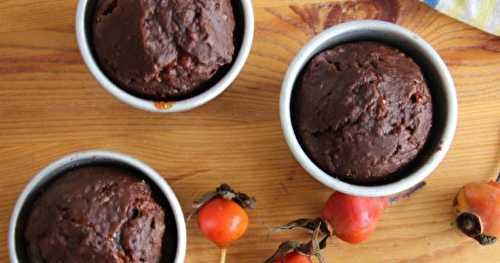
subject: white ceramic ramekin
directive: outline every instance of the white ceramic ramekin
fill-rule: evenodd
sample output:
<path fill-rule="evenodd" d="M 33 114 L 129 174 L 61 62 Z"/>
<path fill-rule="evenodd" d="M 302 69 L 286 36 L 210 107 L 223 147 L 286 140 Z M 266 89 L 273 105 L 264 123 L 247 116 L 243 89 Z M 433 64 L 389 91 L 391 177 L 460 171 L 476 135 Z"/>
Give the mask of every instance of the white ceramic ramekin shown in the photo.
<path fill-rule="evenodd" d="M 211 87 L 199 94 L 186 99 L 175 101 L 155 101 L 141 98 L 128 93 L 120 88 L 108 78 L 100 68 L 93 54 L 89 36 L 90 30 L 88 21 L 92 10 L 91 5 L 96 0 L 79 0 L 77 8 L 76 19 L 76 33 L 79 49 L 85 63 L 91 73 L 104 89 L 121 101 L 131 106 L 144 110 L 154 112 L 180 112 L 190 110 L 200 106 L 215 98 L 228 88 L 238 75 L 243 67 L 248 57 L 251 50 L 254 34 L 254 13 L 251 0 L 240 0 L 234 1 L 239 5 L 233 5 L 236 13 L 237 27 L 243 30 L 240 48 L 236 49 L 237 54 L 230 68 L 220 80 Z"/>
<path fill-rule="evenodd" d="M 387 196 L 403 191 L 419 183 L 429 176 L 442 160 L 450 147 L 455 133 L 458 107 L 454 83 L 451 75 L 442 59 L 428 43 L 416 34 L 400 26 L 386 22 L 373 20 L 360 20 L 341 24 L 331 27 L 314 38 L 301 50 L 290 65 L 283 82 L 280 100 L 280 116 L 285 139 L 294 156 L 304 169 L 316 179 L 325 185 L 335 190 L 356 196 Z M 316 54 L 341 43 L 357 41 L 368 40 L 379 41 L 397 47 L 412 57 L 423 70 L 433 97 L 434 113 L 434 119 L 430 139 L 423 151 L 414 163 L 413 169 L 409 169 L 408 174 L 397 181 L 380 185 L 368 186 L 356 185 L 342 181 L 326 173 L 321 169 L 307 156 L 295 134 L 291 116 L 291 104 L 293 89 L 303 69 Z"/>
<path fill-rule="evenodd" d="M 22 215 L 26 212 L 22 209 L 28 204 L 41 188 L 58 176 L 62 176 L 66 170 L 83 165 L 97 163 L 116 164 L 122 166 L 129 167 L 141 173 L 149 182 L 153 186 L 161 192 L 167 201 L 175 220 L 177 235 L 177 241 L 176 254 L 174 263 L 183 263 L 185 258 L 187 242 L 187 236 L 186 225 L 183 212 L 179 202 L 174 192 L 163 178 L 154 170 L 146 164 L 132 157 L 123 154 L 107 151 L 96 150 L 92 151 L 80 152 L 68 155 L 52 163 L 37 174 L 28 184 L 18 199 L 15 206 L 11 217 L 8 238 L 10 260 L 14 263 L 23 263 L 21 254 L 19 237 L 23 233 L 17 233 L 18 225 L 23 222 Z"/>

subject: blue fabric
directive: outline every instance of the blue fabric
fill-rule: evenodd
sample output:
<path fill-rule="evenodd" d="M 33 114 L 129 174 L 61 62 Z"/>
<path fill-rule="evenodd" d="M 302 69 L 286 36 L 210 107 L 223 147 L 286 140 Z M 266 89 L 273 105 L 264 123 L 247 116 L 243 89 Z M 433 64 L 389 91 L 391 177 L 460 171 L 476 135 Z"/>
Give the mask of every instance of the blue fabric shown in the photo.
<path fill-rule="evenodd" d="M 439 2 L 439 0 L 424 0 L 424 2 L 432 7 L 435 7 Z"/>
<path fill-rule="evenodd" d="M 443 13 L 470 25 L 495 35 L 500 36 L 500 0 L 419 0 L 442 13 Z"/>

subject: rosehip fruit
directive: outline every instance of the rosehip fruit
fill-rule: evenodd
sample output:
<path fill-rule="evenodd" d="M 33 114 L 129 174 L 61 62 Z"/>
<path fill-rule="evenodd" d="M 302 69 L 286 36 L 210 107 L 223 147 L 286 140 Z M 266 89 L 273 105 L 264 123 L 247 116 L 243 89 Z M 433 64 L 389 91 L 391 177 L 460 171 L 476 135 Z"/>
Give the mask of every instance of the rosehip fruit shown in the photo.
<path fill-rule="evenodd" d="M 378 222 L 382 216 L 385 208 L 391 204 L 405 197 L 408 197 L 419 189 L 425 186 L 425 182 L 421 182 L 413 187 L 396 195 L 385 197 L 362 197 L 349 195 L 339 192 L 335 192 L 330 196 L 325 205 L 320 218 L 312 219 L 299 219 L 274 229 L 279 232 L 296 228 L 302 228 L 311 231 L 315 229 L 319 221 L 321 224 L 321 233 L 325 235 L 335 236 L 349 243 L 356 244 L 366 240 L 375 229 Z"/>
<path fill-rule="evenodd" d="M 349 243 L 356 244 L 366 240 L 370 234 L 374 231 L 378 222 L 383 214 L 384 209 L 389 203 L 389 198 L 385 197 L 377 198 L 352 196 L 339 192 L 335 192 L 330 197 L 326 203 L 322 213 L 322 218 L 327 222 L 331 232 L 339 238 Z"/>
<path fill-rule="evenodd" d="M 456 197 L 454 203 L 456 209 L 457 215 L 456 221 L 459 228 L 467 235 L 477 240 L 480 244 L 485 245 L 495 243 L 497 237 L 500 237 L 500 183 L 491 181 L 487 183 L 470 183 L 461 188 Z"/>
<path fill-rule="evenodd" d="M 243 193 L 235 192 L 228 184 L 223 184 L 215 190 L 217 191 L 211 192 L 206 194 L 198 200 L 194 202 L 193 206 L 194 210 L 193 215 L 198 214 L 198 225 L 203 235 L 219 247 L 224 249 L 243 236 L 247 230 L 249 222 L 248 214 L 245 209 L 252 209 L 255 205 L 255 198 L 249 196 Z"/>
<path fill-rule="evenodd" d="M 201 231 L 205 237 L 215 243 L 218 247 L 223 248 L 228 247 L 233 242 L 241 237 L 246 232 L 248 225 L 248 216 L 246 211 L 242 207 L 232 200 L 227 200 L 221 197 L 219 197 L 211 200 L 201 207 L 198 213 L 198 224 Z"/>

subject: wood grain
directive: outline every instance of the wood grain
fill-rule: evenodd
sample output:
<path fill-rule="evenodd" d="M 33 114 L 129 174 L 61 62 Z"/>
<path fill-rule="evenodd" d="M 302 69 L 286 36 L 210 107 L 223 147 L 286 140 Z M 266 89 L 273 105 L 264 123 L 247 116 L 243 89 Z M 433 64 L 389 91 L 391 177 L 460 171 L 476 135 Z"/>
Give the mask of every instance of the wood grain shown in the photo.
<path fill-rule="evenodd" d="M 144 160 L 160 172 L 173 187 L 186 210 L 195 197 L 211 189 L 221 182 L 226 182 L 257 197 L 259 208 L 251 213 L 251 225 L 248 234 L 228 251 L 228 262 L 261 262 L 284 239 L 306 237 L 300 233 L 269 235 L 268 229 L 294 218 L 317 216 L 330 191 L 307 175 L 292 157 L 281 135 L 278 111 L 280 85 L 287 66 L 298 50 L 316 33 L 333 24 L 354 19 L 373 18 L 396 22 L 420 34 L 434 46 L 449 66 L 457 85 L 460 112 L 456 138 L 448 155 L 430 179 L 427 187 L 412 198 L 388 209 L 378 229 L 368 242 L 355 246 L 336 241 L 330 242 L 324 254 L 330 262 L 500 262 L 500 246 L 481 247 L 463 236 L 452 226 L 453 216 L 451 201 L 458 188 L 466 182 L 491 178 L 500 168 L 500 39 L 448 18 L 413 0 L 310 1 L 298 0 L 254 0 L 256 16 L 256 34 L 252 53 L 243 71 L 231 88 L 216 100 L 203 107 L 187 113 L 163 115 L 148 113 L 133 109 L 117 101 L 100 88 L 87 71 L 79 55 L 74 34 L 75 0 L 2 0 L 0 4 L 0 195 L 0 262 L 9 262 L 6 237 L 11 210 L 20 192 L 35 173 L 52 161 L 67 153 L 89 149 L 102 148 L 124 152 Z M 201 236 L 196 227 L 190 227 L 188 256 L 186 262 L 216 262 L 220 252 Z"/>

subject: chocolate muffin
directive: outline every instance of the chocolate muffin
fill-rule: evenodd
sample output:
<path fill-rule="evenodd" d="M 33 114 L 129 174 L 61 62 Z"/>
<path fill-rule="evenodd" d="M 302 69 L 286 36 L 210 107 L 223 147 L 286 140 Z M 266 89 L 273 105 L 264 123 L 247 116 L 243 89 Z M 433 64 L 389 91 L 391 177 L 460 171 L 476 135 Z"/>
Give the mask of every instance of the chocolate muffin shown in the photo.
<path fill-rule="evenodd" d="M 108 166 L 89 166 L 74 169 L 65 174 L 47 187 L 35 201 L 32 208 L 27 217 L 24 235 L 26 241 L 28 258 L 35 263 L 70 262 L 74 263 L 83 262 L 131 262 L 160 262 L 163 238 L 165 234 L 164 210 L 152 198 L 151 191 L 147 184 L 134 176 L 133 172 L 123 168 Z"/>
<path fill-rule="evenodd" d="M 230 0 L 97 0 L 92 23 L 93 45 L 95 54 L 101 67 L 110 79 L 127 92 L 147 99 L 164 100 L 179 99 L 192 96 L 207 88 L 207 84 L 222 66 L 231 63 L 235 52 L 234 39 L 235 22 L 233 10 Z"/>
<path fill-rule="evenodd" d="M 399 50 L 381 43 L 367 41 L 342 44 L 320 53 L 312 59 L 306 68 L 293 96 L 292 115 L 295 132 L 308 156 L 323 170 L 330 175 L 351 183 L 362 184 L 382 183 L 393 179 L 397 172 L 408 166 L 417 156 L 426 142 L 432 125 L 432 99 L 421 69 L 412 59 Z"/>

